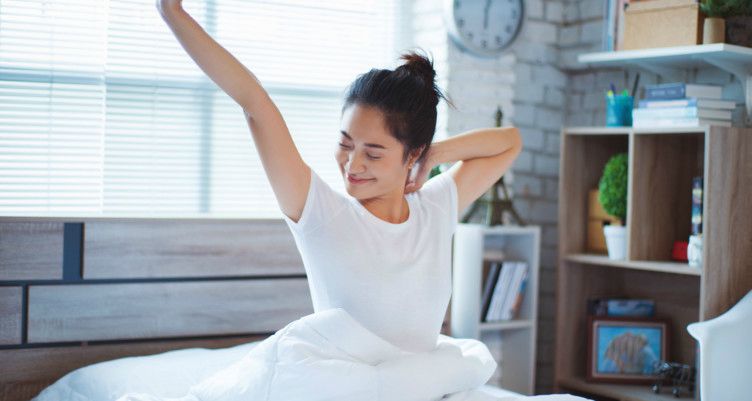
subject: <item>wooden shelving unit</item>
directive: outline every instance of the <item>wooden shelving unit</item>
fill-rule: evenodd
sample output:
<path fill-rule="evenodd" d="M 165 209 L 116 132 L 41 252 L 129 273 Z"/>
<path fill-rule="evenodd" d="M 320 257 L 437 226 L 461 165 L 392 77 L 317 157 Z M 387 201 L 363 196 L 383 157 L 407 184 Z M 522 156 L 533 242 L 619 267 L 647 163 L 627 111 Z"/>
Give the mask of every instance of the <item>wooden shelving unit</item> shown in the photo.
<path fill-rule="evenodd" d="M 670 318 L 671 323 L 669 360 L 695 364 L 696 343 L 686 330 L 688 323 L 710 319 L 723 313 L 752 288 L 752 245 L 752 129 L 701 126 L 665 129 L 645 129 L 594 127 L 575 127 L 562 129 L 559 201 L 559 265 L 557 273 L 557 296 L 555 370 L 555 391 L 587 393 L 594 399 L 629 401 L 674 400 L 669 393 L 653 394 L 649 385 L 635 385 L 590 383 L 586 381 L 586 299 L 601 297 L 649 298 L 655 300 L 658 317 Z M 625 260 L 615 261 L 604 255 L 589 254 L 586 250 L 587 191 L 596 188 L 606 162 L 612 155 L 622 152 L 629 154 L 627 225 L 627 254 Z M 687 240 L 690 234 L 691 198 L 691 177 L 703 175 L 703 259 L 701 269 L 670 260 L 672 245 L 675 240 Z"/>
<path fill-rule="evenodd" d="M 493 354 L 501 357 L 497 357 L 498 369 L 489 382 L 516 393 L 534 395 L 536 354 L 540 237 L 540 226 L 507 226 L 489 227 L 477 224 L 459 224 L 454 237 L 453 262 L 453 292 L 451 304 L 451 335 L 455 337 L 478 339 L 486 343 Z M 502 261 L 506 259 L 527 262 L 528 268 L 528 283 L 520 310 L 519 319 L 509 321 L 481 322 L 481 308 L 484 266 L 495 261 Z M 504 257 L 498 257 L 498 250 L 503 251 Z M 500 373 L 500 382 L 497 381 Z"/>

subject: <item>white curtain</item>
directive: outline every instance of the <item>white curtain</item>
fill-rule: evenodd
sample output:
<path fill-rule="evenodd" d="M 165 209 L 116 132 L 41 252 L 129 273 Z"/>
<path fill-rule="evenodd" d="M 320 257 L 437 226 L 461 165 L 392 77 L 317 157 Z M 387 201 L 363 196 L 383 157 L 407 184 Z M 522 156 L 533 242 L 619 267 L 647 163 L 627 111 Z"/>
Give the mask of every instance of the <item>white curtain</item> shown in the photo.
<path fill-rule="evenodd" d="M 207 78 L 184 51 L 157 13 L 153 0 L 1 0 L 0 5 L 0 215 L 47 216 L 191 216 L 273 218 L 281 216 L 240 107 Z M 302 1 L 185 0 L 185 8 L 219 42 L 255 73 L 280 109 L 305 161 L 333 185 L 342 185 L 334 158 L 339 129 L 339 112 L 347 84 L 371 68 L 395 68 L 398 55 L 409 47 L 408 21 L 401 0 Z"/>

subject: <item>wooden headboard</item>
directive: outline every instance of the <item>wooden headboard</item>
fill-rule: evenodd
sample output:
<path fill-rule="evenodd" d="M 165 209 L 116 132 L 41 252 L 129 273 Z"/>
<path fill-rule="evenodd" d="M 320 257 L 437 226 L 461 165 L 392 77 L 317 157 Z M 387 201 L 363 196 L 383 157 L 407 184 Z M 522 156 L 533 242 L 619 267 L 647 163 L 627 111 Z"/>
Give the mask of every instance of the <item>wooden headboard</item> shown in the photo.
<path fill-rule="evenodd" d="M 94 363 L 127 356 L 146 355 L 193 347 L 221 348 L 264 339 L 292 321 L 313 312 L 303 264 L 288 227 L 282 219 L 207 219 L 101 218 L 79 219 L 0 217 L 0 401 L 28 401 L 45 387 L 74 369 Z M 448 318 L 441 332 L 448 335 Z"/>

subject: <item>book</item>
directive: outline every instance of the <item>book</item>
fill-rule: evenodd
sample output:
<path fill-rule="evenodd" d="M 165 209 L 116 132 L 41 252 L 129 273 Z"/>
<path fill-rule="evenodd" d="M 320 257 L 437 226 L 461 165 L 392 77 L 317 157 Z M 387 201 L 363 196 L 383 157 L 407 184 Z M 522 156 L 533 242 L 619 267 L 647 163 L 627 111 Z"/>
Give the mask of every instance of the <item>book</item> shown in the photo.
<path fill-rule="evenodd" d="M 703 125 L 713 125 L 727 127 L 732 127 L 731 121 L 727 120 L 696 118 L 639 118 L 637 119 L 633 119 L 633 127 L 638 128 L 667 127 L 693 127 Z"/>
<path fill-rule="evenodd" d="M 524 298 L 525 291 L 528 279 L 528 271 L 527 266 L 524 262 L 520 263 L 522 274 L 522 278 L 519 285 L 516 287 L 514 300 L 511 306 L 509 313 L 509 318 L 514 319 L 518 318 L 521 305 Z"/>
<path fill-rule="evenodd" d="M 722 87 L 717 85 L 711 85 L 689 84 L 680 82 L 672 83 L 649 85 L 645 85 L 645 94 L 647 99 L 679 99 L 692 97 L 714 99 L 720 99 L 722 95 Z"/>
<path fill-rule="evenodd" d="M 492 262 L 489 267 L 489 270 L 487 275 L 483 293 L 482 298 L 482 302 L 481 317 L 484 322 L 490 304 L 491 298 L 492 293 L 499 275 L 499 272 L 501 268 L 501 263 L 497 262 Z"/>
<path fill-rule="evenodd" d="M 736 102 L 732 101 L 707 99 L 693 97 L 691 98 L 660 100 L 651 100 L 645 99 L 639 101 L 638 106 L 640 108 L 660 108 L 677 107 L 696 106 L 701 108 L 714 109 L 726 109 L 733 110 L 736 106 Z"/>
<path fill-rule="evenodd" d="M 500 320 L 511 320 L 511 310 L 514 302 L 517 296 L 524 272 L 524 265 L 520 262 L 514 262 L 513 275 L 505 291 L 505 295 L 499 317 Z"/>
<path fill-rule="evenodd" d="M 728 110 L 707 109 L 694 106 L 689 106 L 685 107 L 655 108 L 639 108 L 633 110 L 633 119 L 646 118 L 686 118 L 693 117 L 717 119 L 727 120 L 731 120 L 732 116 L 732 112 Z"/>
<path fill-rule="evenodd" d="M 507 283 L 511 280 L 512 268 L 511 269 L 512 263 L 509 261 L 504 261 L 502 264 L 500 273 L 497 279 L 486 316 L 486 321 L 491 321 L 498 320 L 497 316 L 500 316 L 500 311 L 503 300 L 503 288 L 509 284 Z"/>
<path fill-rule="evenodd" d="M 692 187 L 691 230 L 691 235 L 697 235 L 702 233 L 702 211 L 703 189 L 703 176 L 698 176 L 692 178 Z"/>

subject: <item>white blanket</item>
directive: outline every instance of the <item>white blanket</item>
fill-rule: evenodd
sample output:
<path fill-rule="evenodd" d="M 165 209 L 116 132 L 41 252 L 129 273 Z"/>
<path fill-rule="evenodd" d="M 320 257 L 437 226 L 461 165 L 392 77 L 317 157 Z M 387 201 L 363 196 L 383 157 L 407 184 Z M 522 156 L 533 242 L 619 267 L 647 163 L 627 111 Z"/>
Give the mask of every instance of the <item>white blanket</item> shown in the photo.
<path fill-rule="evenodd" d="M 543 400 L 583 400 L 567 395 L 501 398 L 478 389 L 491 377 L 497 366 L 486 346 L 481 342 L 471 339 L 459 339 L 440 335 L 435 351 L 423 353 L 407 352 L 384 340 L 365 328 L 342 309 L 332 309 L 305 316 L 289 324 L 253 347 L 242 356 L 190 386 L 170 393 L 180 397 L 167 397 L 162 394 L 132 392 L 118 397 L 117 401 L 319 401 L 327 400 L 358 401 L 430 401 L 442 399 L 449 401 L 479 401 L 528 399 Z M 39 394 L 37 401 L 44 401 L 54 398 L 58 401 L 89 400 L 67 388 L 64 379 Z"/>

